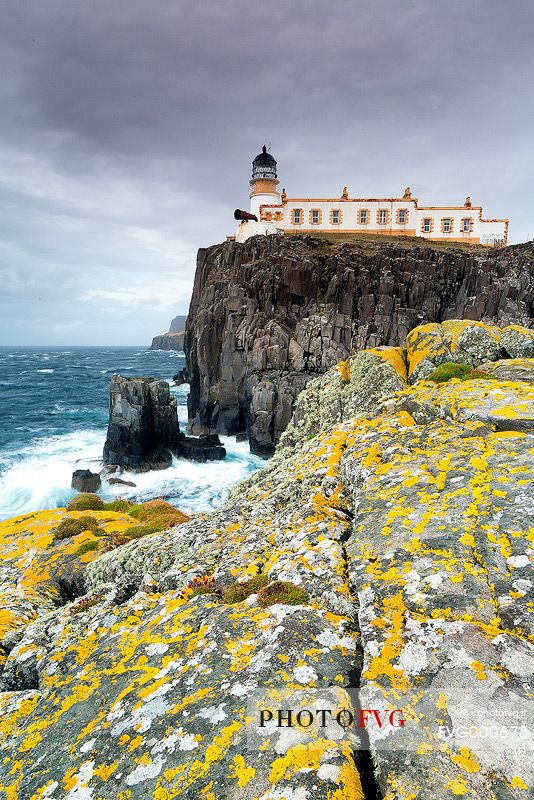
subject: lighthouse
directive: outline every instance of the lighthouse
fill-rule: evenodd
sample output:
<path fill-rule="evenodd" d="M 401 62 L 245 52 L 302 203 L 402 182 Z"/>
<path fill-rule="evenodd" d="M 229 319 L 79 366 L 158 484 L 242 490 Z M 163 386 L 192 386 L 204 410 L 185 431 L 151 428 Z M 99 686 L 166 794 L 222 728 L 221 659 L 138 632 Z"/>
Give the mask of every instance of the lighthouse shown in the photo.
<path fill-rule="evenodd" d="M 268 153 L 266 145 L 264 145 L 261 153 L 254 158 L 252 168 L 252 176 L 250 182 L 250 194 L 251 202 L 250 207 L 251 213 L 256 215 L 259 220 L 261 216 L 260 207 L 266 205 L 278 206 L 280 203 L 280 196 L 277 190 L 279 182 L 277 179 L 277 163 L 272 154 Z"/>
<path fill-rule="evenodd" d="M 271 235 L 281 233 L 273 220 L 281 218 L 281 213 L 275 216 L 270 212 L 270 207 L 280 207 L 281 197 L 277 190 L 278 183 L 277 174 L 277 162 L 264 145 L 261 152 L 254 158 L 252 166 L 252 176 L 250 180 L 250 214 L 255 216 L 256 220 L 247 218 L 247 213 L 236 209 L 234 217 L 244 220 L 238 224 L 235 235 L 235 240 L 242 243 L 252 236 L 261 235 Z"/>
<path fill-rule="evenodd" d="M 236 219 L 243 220 L 237 227 L 235 238 L 240 243 L 252 236 L 261 235 L 298 233 L 309 234 L 313 233 L 418 237 L 433 240 L 499 246 L 507 244 L 508 219 L 484 219 L 482 207 L 471 202 L 471 197 L 467 196 L 463 204 L 444 203 L 434 206 L 423 206 L 408 187 L 401 193 L 387 197 L 351 197 L 347 185 L 336 196 L 324 197 L 315 192 L 312 197 L 288 196 L 284 188 L 279 194 L 278 187 L 277 162 L 264 144 L 261 152 L 253 159 L 250 183 L 250 214 L 236 209 Z"/>

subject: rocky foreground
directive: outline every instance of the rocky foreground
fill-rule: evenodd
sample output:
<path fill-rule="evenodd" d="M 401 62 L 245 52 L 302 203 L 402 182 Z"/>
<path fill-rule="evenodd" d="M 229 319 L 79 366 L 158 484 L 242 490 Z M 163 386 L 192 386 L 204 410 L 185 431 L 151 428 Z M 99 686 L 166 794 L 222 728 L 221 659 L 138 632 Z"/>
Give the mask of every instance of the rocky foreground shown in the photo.
<path fill-rule="evenodd" d="M 270 456 L 292 416 L 296 399 L 307 382 L 359 350 L 368 347 L 403 344 L 409 331 L 423 322 L 439 322 L 451 318 L 467 318 L 501 325 L 530 324 L 534 314 L 534 244 L 528 243 L 494 251 L 483 248 L 464 249 L 415 242 L 359 241 L 343 244 L 309 236 L 257 236 L 242 244 L 230 242 L 199 250 L 184 346 L 190 383 L 189 415 L 194 433 L 247 433 L 252 452 Z"/>
<path fill-rule="evenodd" d="M 131 529 L 152 515 L 137 507 L 42 512 L 1 523 L 0 652 L 0 796 L 6 800 L 146 800 L 313 800 L 453 800 L 457 797 L 506 800 L 531 797 L 534 766 L 531 697 L 534 670 L 532 572 L 534 413 L 534 333 L 516 325 L 504 331 L 477 323 L 453 322 L 421 326 L 410 333 L 405 347 L 381 347 L 357 353 L 308 384 L 272 461 L 236 489 L 223 508 L 155 533 Z M 331 703 L 332 718 L 342 710 L 370 723 L 356 728 L 278 725 L 276 710 L 293 710 L 304 692 L 307 708 Z M 262 729 L 258 712 L 267 708 L 274 714 Z M 160 524 L 169 510 L 157 505 L 151 507 Z"/>

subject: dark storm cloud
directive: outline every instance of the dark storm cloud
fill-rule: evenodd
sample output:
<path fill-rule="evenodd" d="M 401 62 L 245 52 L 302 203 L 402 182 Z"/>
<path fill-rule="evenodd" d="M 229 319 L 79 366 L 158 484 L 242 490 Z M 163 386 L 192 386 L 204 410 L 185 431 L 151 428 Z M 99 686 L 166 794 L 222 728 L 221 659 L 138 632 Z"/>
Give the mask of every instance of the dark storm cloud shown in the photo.
<path fill-rule="evenodd" d="M 391 195 L 409 183 L 420 198 L 431 203 L 462 201 L 468 193 L 493 216 L 511 216 L 511 239 L 518 241 L 534 234 L 531 143 L 533 117 L 534 16 L 531 2 L 368 2 L 297 0 L 287 3 L 96 0 L 27 0 L 2 4 L 0 191 L 3 209 L 0 236 L 0 273 L 5 311 L 0 329 L 1 342 L 144 342 L 165 328 L 170 316 L 187 309 L 197 247 L 221 240 L 232 229 L 231 214 L 236 205 L 246 204 L 250 162 L 264 141 L 272 143 L 282 181 L 290 193 L 329 194 L 348 184 L 353 193 Z"/>

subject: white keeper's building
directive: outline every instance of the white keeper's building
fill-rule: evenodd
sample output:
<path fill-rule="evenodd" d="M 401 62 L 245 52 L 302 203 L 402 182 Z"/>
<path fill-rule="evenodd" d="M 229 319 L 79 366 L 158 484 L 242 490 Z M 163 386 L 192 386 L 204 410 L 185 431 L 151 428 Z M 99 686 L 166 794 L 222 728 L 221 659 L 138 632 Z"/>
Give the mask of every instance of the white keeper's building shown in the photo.
<path fill-rule="evenodd" d="M 258 217 L 258 222 L 245 222 L 237 226 L 236 241 L 244 241 L 252 235 L 282 232 L 300 232 L 304 233 L 323 232 L 366 233 L 396 236 L 418 236 L 433 240 L 476 243 L 491 246 L 507 244 L 509 220 L 505 219 L 484 219 L 481 206 L 473 205 L 469 196 L 463 206 L 422 206 L 407 187 L 402 197 L 384 198 L 351 198 L 345 186 L 339 198 L 316 198 L 288 197 L 284 188 L 279 194 L 276 161 L 264 145 L 262 152 L 254 159 L 250 185 L 250 212 Z"/>

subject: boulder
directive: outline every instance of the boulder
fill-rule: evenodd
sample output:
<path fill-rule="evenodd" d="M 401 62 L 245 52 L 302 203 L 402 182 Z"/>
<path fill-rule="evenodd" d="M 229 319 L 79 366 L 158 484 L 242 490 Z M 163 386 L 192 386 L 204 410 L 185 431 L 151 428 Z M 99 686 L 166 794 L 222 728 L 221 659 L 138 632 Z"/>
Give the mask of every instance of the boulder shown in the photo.
<path fill-rule="evenodd" d="M 108 479 L 108 483 L 111 485 L 117 485 L 129 487 L 136 487 L 136 484 L 134 482 L 121 479 L 122 478 L 113 477 Z"/>
<path fill-rule="evenodd" d="M 101 478 L 98 473 L 94 473 L 87 469 L 80 469 L 74 471 L 72 475 L 71 487 L 78 492 L 83 493 L 95 493 L 101 486 Z"/>
<path fill-rule="evenodd" d="M 193 461 L 204 462 L 224 459 L 226 455 L 226 450 L 222 445 L 217 435 L 202 435 L 199 437 L 185 437 L 181 440 L 178 455 Z"/>
<path fill-rule="evenodd" d="M 173 377 L 173 381 L 176 386 L 181 386 L 179 385 L 187 384 L 189 381 L 186 368 L 183 368 L 177 373 Z"/>
<path fill-rule="evenodd" d="M 534 358 L 514 358 L 510 359 L 502 359 L 495 362 L 485 362 L 480 365 L 480 370 L 487 373 L 497 380 L 502 381 L 510 381 L 515 382 L 520 381 L 534 384 Z"/>

